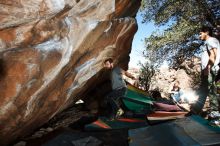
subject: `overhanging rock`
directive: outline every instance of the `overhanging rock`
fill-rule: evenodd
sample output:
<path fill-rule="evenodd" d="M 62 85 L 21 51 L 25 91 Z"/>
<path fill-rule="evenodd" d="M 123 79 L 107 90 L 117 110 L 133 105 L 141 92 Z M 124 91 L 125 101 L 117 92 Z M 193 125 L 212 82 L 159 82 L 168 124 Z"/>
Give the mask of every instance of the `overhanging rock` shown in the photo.
<path fill-rule="evenodd" d="M 126 67 L 128 63 L 132 40 L 137 29 L 137 25 L 134 17 L 140 5 L 140 0 L 75 0 L 52 0 L 38 1 L 32 0 L 14 1 L 8 0 L 0 3 L 0 145 L 6 145 L 18 138 L 26 135 L 45 123 L 58 113 L 82 97 L 94 85 L 102 80 L 100 74 L 103 70 L 103 62 L 106 58 L 111 57 L 118 63 L 122 63 Z"/>

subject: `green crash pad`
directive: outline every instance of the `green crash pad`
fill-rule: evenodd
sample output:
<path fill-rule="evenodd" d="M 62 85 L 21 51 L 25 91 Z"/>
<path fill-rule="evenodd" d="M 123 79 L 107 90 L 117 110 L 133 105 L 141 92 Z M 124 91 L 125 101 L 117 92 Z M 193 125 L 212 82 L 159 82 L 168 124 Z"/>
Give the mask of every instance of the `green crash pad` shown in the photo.
<path fill-rule="evenodd" d="M 136 88 L 130 85 L 129 85 L 127 89 L 127 91 L 125 97 L 124 96 L 123 101 L 125 105 L 128 109 L 133 111 L 136 112 L 146 111 L 150 111 L 152 110 L 153 100 L 153 99 L 143 93 L 144 92 L 139 89 L 136 89 Z"/>

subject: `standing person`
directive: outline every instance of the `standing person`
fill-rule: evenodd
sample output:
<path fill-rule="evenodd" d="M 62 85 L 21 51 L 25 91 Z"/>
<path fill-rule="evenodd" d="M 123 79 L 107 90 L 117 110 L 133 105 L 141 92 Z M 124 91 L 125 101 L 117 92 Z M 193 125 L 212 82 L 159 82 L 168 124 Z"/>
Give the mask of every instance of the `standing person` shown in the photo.
<path fill-rule="evenodd" d="M 203 46 L 201 46 L 202 50 L 201 62 L 202 64 L 201 80 L 200 93 L 198 101 L 195 105 L 194 110 L 196 111 L 197 109 L 197 112 L 203 108 L 207 95 L 208 97 L 209 95 L 210 109 L 208 116 L 210 120 L 210 124 L 213 125 L 220 126 L 220 122 L 219 103 L 219 94 L 217 94 L 216 86 L 215 82 L 217 74 L 219 70 L 220 54 L 220 46 L 219 42 L 216 38 L 212 37 L 212 31 L 210 27 L 202 27 L 201 31 L 200 32 L 200 39 L 205 42 Z"/>
<path fill-rule="evenodd" d="M 104 61 L 104 67 L 111 70 L 111 82 L 112 92 L 109 93 L 111 94 L 108 94 L 106 98 L 107 98 L 107 102 L 111 105 L 112 110 L 111 117 L 113 119 L 120 117 L 124 112 L 122 100 L 122 97 L 124 97 L 126 92 L 127 88 L 126 84 L 122 76 L 125 75 L 130 78 L 132 79 L 136 79 L 131 74 L 117 66 L 114 66 L 113 60 L 112 59 L 108 59 Z"/>

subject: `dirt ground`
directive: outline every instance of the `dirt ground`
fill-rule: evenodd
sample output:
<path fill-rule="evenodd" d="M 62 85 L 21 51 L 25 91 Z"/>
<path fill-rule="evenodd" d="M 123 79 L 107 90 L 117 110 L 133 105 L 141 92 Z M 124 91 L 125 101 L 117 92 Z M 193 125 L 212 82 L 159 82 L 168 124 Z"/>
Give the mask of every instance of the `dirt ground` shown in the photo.
<path fill-rule="evenodd" d="M 74 105 L 74 106 L 67 109 L 57 115 L 53 118 L 47 123 L 38 129 L 28 136 L 24 137 L 20 139 L 14 144 L 11 145 L 16 146 L 27 146 L 32 145 L 30 146 L 37 145 L 41 145 L 38 143 L 41 143 L 46 140 L 47 138 L 48 140 L 48 136 L 51 137 L 51 135 L 55 135 L 56 133 L 62 129 L 63 129 L 72 125 L 81 118 L 93 115 L 95 115 L 90 112 L 92 111 L 87 110 L 83 104 L 77 104 L 79 105 Z M 53 134 L 50 134 L 51 133 Z M 46 139 L 45 138 L 46 136 Z"/>

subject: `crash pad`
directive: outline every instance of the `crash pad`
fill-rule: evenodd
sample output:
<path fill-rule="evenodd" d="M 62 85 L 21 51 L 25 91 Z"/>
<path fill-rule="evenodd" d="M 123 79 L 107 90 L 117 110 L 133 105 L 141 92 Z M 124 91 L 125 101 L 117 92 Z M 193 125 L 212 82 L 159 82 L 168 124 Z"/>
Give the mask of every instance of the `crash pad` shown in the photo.
<path fill-rule="evenodd" d="M 127 90 L 125 97 L 123 97 L 123 101 L 125 105 L 129 110 L 137 112 L 146 111 L 146 112 L 148 111 L 152 111 L 152 107 L 153 103 L 154 100 L 141 90 L 131 85 L 128 85 Z"/>
<path fill-rule="evenodd" d="M 90 124 L 85 125 L 85 130 L 97 130 L 114 129 L 124 129 L 129 128 L 129 129 L 141 127 L 146 126 L 148 126 L 148 124 L 146 120 L 147 119 L 137 118 L 120 118 L 112 120 L 109 119 L 105 117 L 99 117 L 99 119 L 94 122 Z"/>
<path fill-rule="evenodd" d="M 157 146 L 163 146 L 167 145 L 172 146 L 193 146 L 208 145 L 213 146 L 220 145 L 220 128 L 208 125 L 208 121 L 198 116 L 189 116 L 191 117 L 187 117 L 170 122 L 168 122 L 152 126 L 150 126 L 142 128 L 133 129 L 129 130 L 130 143 L 128 144 L 131 146 L 144 146 L 148 145 Z"/>

